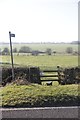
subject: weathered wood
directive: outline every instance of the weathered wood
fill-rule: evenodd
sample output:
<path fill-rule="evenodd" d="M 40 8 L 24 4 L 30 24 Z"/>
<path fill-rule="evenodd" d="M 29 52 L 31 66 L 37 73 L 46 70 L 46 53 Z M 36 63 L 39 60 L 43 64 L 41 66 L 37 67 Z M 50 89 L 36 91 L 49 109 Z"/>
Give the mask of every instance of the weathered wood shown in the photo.
<path fill-rule="evenodd" d="M 52 81 L 59 81 L 59 79 L 50 79 L 52 80 L 48 79 L 44 79 L 46 80 L 41 80 L 41 82 Z"/>
<path fill-rule="evenodd" d="M 42 80 L 40 81 L 43 82 L 48 82 L 59 81 L 57 82 L 61 81 L 59 79 L 60 71 L 62 70 L 57 69 L 59 70 L 43 70 L 41 75 L 40 73 L 40 80 L 42 78 L 46 78 L 48 79 Z M 57 77 L 57 79 L 54 78 Z M 57 76 L 56 74 L 57 72 Z M 49 79 L 47 78 L 49 77 Z M 55 73 L 55 74 L 54 75 L 54 73 Z M 51 78 L 53 79 L 50 79 Z"/>
<path fill-rule="evenodd" d="M 29 70 L 29 79 L 32 83 L 36 83 L 41 84 L 40 76 L 40 72 L 39 67 L 30 67 Z"/>
<path fill-rule="evenodd" d="M 38 83 L 41 84 L 41 82 L 46 82 L 46 81 L 49 82 L 49 81 L 52 82 L 52 81 L 58 81 L 59 82 L 60 80 L 59 80 L 59 76 L 60 74 L 59 73 L 60 73 L 60 70 L 43 70 L 43 71 L 40 71 L 39 67 L 30 67 L 30 69 L 29 69 L 29 77 L 31 82 Z M 45 80 L 42 80 L 41 78 L 45 78 Z M 51 72 L 54 72 L 54 73 Z M 56 73 L 58 73 L 56 74 Z M 48 78 L 46 79 L 46 78 Z M 56 78 L 58 78 L 56 79 Z M 55 74 L 54 74 L 55 73 Z"/>
<path fill-rule="evenodd" d="M 58 75 L 40 75 L 40 77 L 58 77 Z"/>
<path fill-rule="evenodd" d="M 43 70 L 43 72 L 56 72 L 60 71 L 61 73 L 61 70 Z"/>

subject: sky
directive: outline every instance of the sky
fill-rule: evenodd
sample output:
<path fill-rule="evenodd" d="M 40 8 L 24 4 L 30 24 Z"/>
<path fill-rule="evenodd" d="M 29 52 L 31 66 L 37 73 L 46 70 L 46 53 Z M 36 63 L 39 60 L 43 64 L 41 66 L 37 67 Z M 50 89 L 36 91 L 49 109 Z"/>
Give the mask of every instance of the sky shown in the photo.
<path fill-rule="evenodd" d="M 12 42 L 66 42 L 77 41 L 78 39 L 78 0 L 0 0 L 0 42 L 9 42 L 9 30 L 10 32 L 15 34 L 15 38 L 12 38 Z"/>

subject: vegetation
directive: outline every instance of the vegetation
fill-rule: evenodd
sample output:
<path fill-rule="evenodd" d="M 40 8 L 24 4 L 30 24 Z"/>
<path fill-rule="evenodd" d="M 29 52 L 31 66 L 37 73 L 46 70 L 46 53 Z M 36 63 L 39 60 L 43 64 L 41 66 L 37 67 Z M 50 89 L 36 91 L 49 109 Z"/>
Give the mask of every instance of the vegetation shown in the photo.
<path fill-rule="evenodd" d="M 79 53 L 78 49 L 78 45 L 76 44 L 63 44 L 59 43 L 61 44 L 57 44 L 51 43 L 53 44 L 49 43 L 42 43 L 38 44 L 40 43 L 34 43 L 36 44 L 32 43 L 30 44 L 13 44 L 13 53 L 18 53 L 16 54 L 23 53 L 30 53 L 32 55 L 36 56 L 41 54 L 45 55 L 45 54 L 49 55 L 62 54 L 73 54 L 78 55 Z M 0 46 L 1 51 L 3 55 L 7 55 L 8 54 L 9 51 L 10 53 L 9 46 L 3 44 L 3 46 Z M 8 51 L 8 52 L 3 52 L 7 47 Z"/>
<path fill-rule="evenodd" d="M 78 91 L 79 86 L 77 85 L 64 85 L 66 86 L 59 85 L 55 82 L 54 81 L 52 86 L 40 85 L 37 84 L 23 85 L 10 84 L 5 86 L 6 87 L 1 88 L 2 102 L 2 106 L 5 107 L 27 107 L 50 106 L 63 106 L 78 105 L 80 100 L 80 91 Z M 26 45 L 34 51 L 41 51 L 43 52 L 47 50 L 47 48 L 50 48 L 52 53 L 54 54 L 50 55 L 45 55 L 47 54 L 32 56 L 34 55 L 24 54 L 14 54 L 13 59 L 14 57 L 14 67 L 20 66 L 24 67 L 32 66 L 36 66 L 40 67 L 41 70 L 46 69 L 56 69 L 57 66 L 61 66 L 62 68 L 69 67 L 73 67 L 78 66 L 78 56 L 76 55 L 69 54 L 65 54 L 66 50 L 68 47 L 72 47 L 73 51 L 77 51 L 78 53 L 78 45 L 72 44 L 53 44 L 47 43 L 49 44 L 43 43 L 45 44 L 27 44 Z M 11 62 L 10 55 L 2 55 L 0 58 L 1 59 L 2 57 L 2 64 L 0 66 L 5 67 L 11 67 Z M 17 49 L 18 52 L 22 46 L 25 46 L 25 44 L 24 44 L 17 44 L 12 47 Z M 1 49 L 3 50 L 6 46 L 5 44 Z M 1 60 L 0 60 L 0 64 L 1 62 Z"/>
<path fill-rule="evenodd" d="M 52 82 L 51 82 L 54 78 L 55 79 L 57 80 L 59 84 L 63 85 L 70 84 L 79 84 L 80 82 L 80 69 L 79 67 L 69 68 L 64 68 L 66 69 L 61 68 L 58 66 L 57 65 L 57 69 L 56 73 L 52 73 L 52 71 L 50 74 L 50 70 L 46 70 L 46 73 L 41 71 L 39 67 L 29 67 L 31 68 L 23 67 L 18 67 L 14 68 L 14 71 L 15 81 L 17 80 L 21 81 L 21 80 L 23 81 L 24 80 L 30 83 L 35 83 L 40 84 L 44 81 L 47 85 L 52 85 Z M 1 85 L 4 86 L 8 83 L 14 82 L 12 80 L 12 69 L 10 68 L 2 68 L 2 78 Z M 50 76 L 54 75 L 52 74 L 57 75 L 57 78 L 53 77 L 50 78 Z M 48 79 L 47 77 L 46 79 L 46 75 L 49 75 Z M 44 77 L 44 78 L 41 77 L 43 73 Z M 49 82 L 47 83 L 46 83 L 47 81 Z M 50 80 L 50 83 L 49 81 Z"/>
<path fill-rule="evenodd" d="M 10 53 L 8 48 L 6 47 L 5 47 L 2 52 L 2 55 L 9 55 L 9 53 Z"/>
<path fill-rule="evenodd" d="M 78 56 L 70 55 L 54 55 L 56 56 L 52 55 L 53 56 L 49 55 L 51 56 L 46 55 L 42 56 L 44 55 L 36 56 L 29 55 L 31 56 L 23 55 L 19 55 L 17 56 L 15 55 L 13 56 L 14 60 L 14 64 L 15 68 L 17 66 L 39 66 L 41 70 L 42 69 L 56 69 L 56 68 L 58 65 L 64 68 L 65 67 L 73 67 L 78 66 Z M 3 62 L 2 66 L 9 66 L 10 68 L 11 65 L 10 56 L 2 56 L 2 64 Z"/>
<path fill-rule="evenodd" d="M 18 53 L 17 48 L 13 48 L 12 52 L 13 50 L 13 53 L 17 53 L 17 51 Z"/>
<path fill-rule="evenodd" d="M 47 55 L 51 55 L 52 54 L 52 50 L 49 48 L 47 48 L 46 51 Z"/>
<path fill-rule="evenodd" d="M 69 54 L 73 53 L 73 51 L 72 47 L 67 47 L 66 52 Z"/>
<path fill-rule="evenodd" d="M 29 43 L 24 44 L 20 43 L 22 44 L 19 43 L 17 44 L 13 44 L 13 48 L 17 48 L 17 51 L 19 51 L 21 47 L 25 46 L 31 48 L 33 50 L 46 51 L 47 48 L 49 48 L 53 51 L 51 52 L 56 51 L 58 54 L 58 52 L 61 53 L 65 53 L 67 48 L 70 47 L 72 47 L 73 51 L 77 51 L 78 53 L 78 44 L 67 44 L 59 43 L 61 44 L 57 43 L 58 44 L 50 43 L 33 43 L 29 44 Z M 0 48 L 3 50 L 5 47 L 10 48 L 9 45 L 10 44 L 2 44 L 1 46 L 0 44 Z"/>
<path fill-rule="evenodd" d="M 19 51 L 19 53 L 30 53 L 31 52 L 31 48 L 26 46 L 22 46 Z"/>
<path fill-rule="evenodd" d="M 64 106 L 79 105 L 80 103 L 79 104 L 80 98 L 80 94 L 78 90 L 78 85 L 68 85 L 62 86 L 55 83 L 53 83 L 53 86 L 37 85 L 38 84 L 26 85 L 17 86 L 16 84 L 12 85 L 7 85 L 6 87 L 2 88 L 1 95 L 2 93 L 2 106 L 5 107 L 32 107 L 36 106 L 34 107 L 49 106 Z"/>

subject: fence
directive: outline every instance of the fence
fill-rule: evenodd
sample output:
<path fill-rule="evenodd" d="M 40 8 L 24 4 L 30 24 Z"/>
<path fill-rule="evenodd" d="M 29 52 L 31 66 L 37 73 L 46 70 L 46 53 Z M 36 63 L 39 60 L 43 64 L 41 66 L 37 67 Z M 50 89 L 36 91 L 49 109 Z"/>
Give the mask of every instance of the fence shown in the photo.
<path fill-rule="evenodd" d="M 23 68 L 14 68 L 15 78 L 16 79 L 21 76 L 21 78 L 24 78 L 28 81 L 32 83 L 36 83 L 41 84 L 43 82 L 49 82 L 58 81 L 60 85 L 61 84 L 71 84 L 80 83 L 80 68 L 78 67 L 72 68 L 68 68 L 62 69 L 58 66 L 56 70 L 45 70 L 41 71 L 39 67 L 33 67 L 25 68 L 27 67 Z M 4 85 L 6 85 L 6 83 L 11 82 L 11 73 L 12 75 L 11 70 L 11 68 L 2 68 L 2 79 L 1 83 Z"/>
<path fill-rule="evenodd" d="M 39 67 L 31 67 L 29 70 L 29 78 L 31 81 L 31 82 L 35 81 L 33 82 L 41 84 L 41 82 L 49 82 L 58 81 L 60 84 L 61 72 L 60 68 L 58 65 L 57 70 L 46 70 L 40 71 Z M 43 80 L 43 78 L 44 78 L 44 79 Z"/>
<path fill-rule="evenodd" d="M 80 68 L 76 67 L 77 68 L 67 68 L 63 69 L 65 70 L 61 69 L 58 65 L 57 70 L 46 70 L 40 71 L 39 67 L 31 67 L 29 71 L 30 71 L 29 74 L 31 82 L 37 83 L 41 84 L 41 82 L 48 82 L 51 81 L 49 82 L 58 81 L 59 83 L 60 84 L 71 84 L 80 83 Z"/>
<path fill-rule="evenodd" d="M 44 82 L 44 81 L 58 81 L 59 82 L 59 73 L 58 70 L 44 70 L 40 76 L 40 80 L 41 78 L 46 78 L 41 80 L 41 81 Z M 57 75 L 56 74 L 57 74 Z M 47 79 L 46 79 L 47 78 Z"/>

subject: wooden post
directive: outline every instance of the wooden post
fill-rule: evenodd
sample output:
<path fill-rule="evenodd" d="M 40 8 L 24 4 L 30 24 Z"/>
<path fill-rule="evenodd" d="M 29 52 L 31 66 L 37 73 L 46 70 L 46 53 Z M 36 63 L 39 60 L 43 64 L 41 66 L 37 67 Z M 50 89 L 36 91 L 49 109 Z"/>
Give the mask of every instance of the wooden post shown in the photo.
<path fill-rule="evenodd" d="M 59 81 L 58 79 L 59 85 L 61 81 L 60 76 L 60 66 L 57 66 L 58 72 L 58 77 Z"/>
<path fill-rule="evenodd" d="M 12 80 L 16 79 L 15 78 L 14 75 L 14 67 L 13 60 L 12 47 L 11 36 L 11 32 L 9 32 L 10 44 L 11 57 L 12 69 Z"/>

